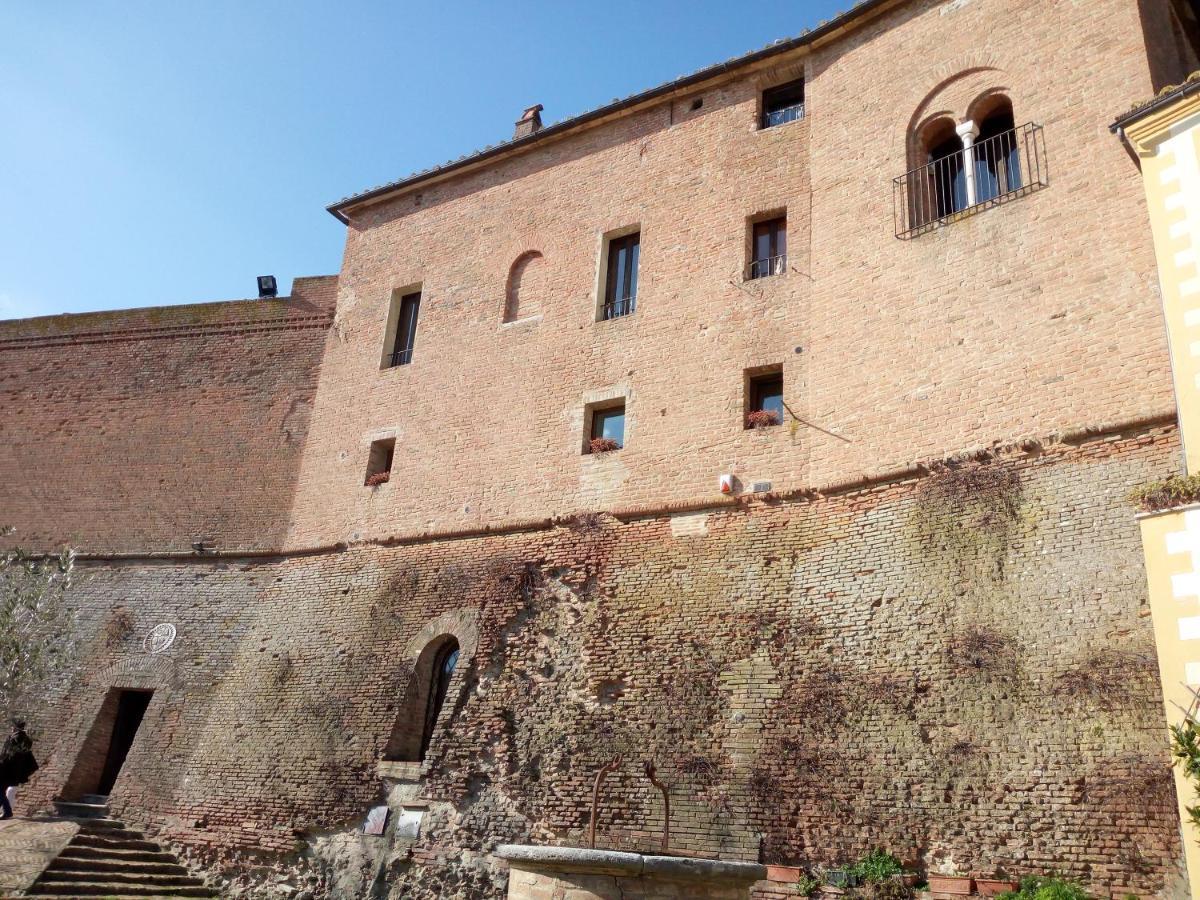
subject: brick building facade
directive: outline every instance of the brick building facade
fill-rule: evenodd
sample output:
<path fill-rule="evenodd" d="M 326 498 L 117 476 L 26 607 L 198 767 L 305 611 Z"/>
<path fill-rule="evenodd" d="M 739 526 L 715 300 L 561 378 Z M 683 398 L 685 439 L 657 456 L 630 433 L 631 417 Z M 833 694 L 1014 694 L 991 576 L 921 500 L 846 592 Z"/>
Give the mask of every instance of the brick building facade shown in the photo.
<path fill-rule="evenodd" d="M 216 867 L 302 858 L 337 897 L 496 896 L 505 872 L 488 854 L 498 843 L 583 841 L 592 776 L 614 753 L 625 755 L 600 808 L 606 846 L 652 847 L 662 811 L 634 761 L 653 756 L 671 788 L 675 848 L 709 856 L 811 866 L 844 862 L 880 845 L 927 871 L 1069 872 L 1102 893 L 1169 897 L 1187 891 L 1137 527 L 1125 498 L 1133 486 L 1179 471 L 1180 449 L 1151 239 L 1139 174 L 1106 124 L 1196 63 L 1183 3 L 1128 0 L 873 0 L 807 34 L 544 129 L 532 107 L 513 141 L 331 206 L 349 228 L 338 278 L 299 280 L 289 298 L 0 324 L 4 519 L 41 548 L 69 540 L 83 553 L 76 593 L 86 645 L 74 686 L 30 715 L 46 758 L 27 802 L 84 789 L 112 726 L 113 691 L 154 692 L 111 796 L 116 809 Z M 394 823 L 382 838 L 360 834 L 366 810 L 386 801 Z M 176 636 L 161 653 L 144 638 L 162 623 Z M 616 437 L 620 449 L 589 453 L 591 437 Z M 779 424 L 745 427 L 759 407 Z"/>

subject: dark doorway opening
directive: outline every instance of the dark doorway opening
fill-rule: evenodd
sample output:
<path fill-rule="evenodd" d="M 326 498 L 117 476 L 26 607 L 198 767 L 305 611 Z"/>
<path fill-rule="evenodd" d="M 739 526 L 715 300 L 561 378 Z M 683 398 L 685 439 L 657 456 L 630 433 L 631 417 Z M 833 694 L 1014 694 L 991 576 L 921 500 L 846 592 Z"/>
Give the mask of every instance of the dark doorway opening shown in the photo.
<path fill-rule="evenodd" d="M 116 781 L 136 735 L 152 696 L 152 691 L 123 690 L 119 692 L 112 732 L 103 768 L 94 793 L 102 795 L 108 795 Z"/>

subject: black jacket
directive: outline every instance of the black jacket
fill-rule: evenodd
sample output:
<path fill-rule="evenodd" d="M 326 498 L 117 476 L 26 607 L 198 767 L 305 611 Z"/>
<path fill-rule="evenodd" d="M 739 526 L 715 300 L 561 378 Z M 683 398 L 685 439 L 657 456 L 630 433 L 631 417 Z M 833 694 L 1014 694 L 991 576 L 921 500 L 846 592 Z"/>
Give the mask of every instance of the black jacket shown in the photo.
<path fill-rule="evenodd" d="M 11 786 L 24 784 L 39 767 L 32 752 L 32 741 L 24 730 L 20 730 L 7 737 L 0 753 L 0 786 Z"/>

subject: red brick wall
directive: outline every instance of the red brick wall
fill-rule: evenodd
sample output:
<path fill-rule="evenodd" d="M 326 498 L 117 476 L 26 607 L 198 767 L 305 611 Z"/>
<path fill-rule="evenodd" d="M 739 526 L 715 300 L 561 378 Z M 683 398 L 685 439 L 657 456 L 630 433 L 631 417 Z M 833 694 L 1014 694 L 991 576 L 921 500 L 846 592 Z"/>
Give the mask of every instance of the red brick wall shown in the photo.
<path fill-rule="evenodd" d="M 806 501 L 761 502 L 734 510 L 589 521 L 504 535 L 424 542 L 256 562 L 85 563 L 77 595 L 91 642 L 76 687 L 31 716 L 44 768 L 25 800 L 43 800 L 61 787 L 109 687 L 154 689 L 154 698 L 112 800 L 119 814 L 200 849 L 288 853 L 298 836 L 351 881 L 362 858 L 339 855 L 383 793 L 375 770 L 403 701 L 417 647 L 449 629 L 465 646 L 417 795 L 431 805 L 411 862 L 401 846 L 386 879 L 393 897 L 491 896 L 486 852 L 499 841 L 583 841 L 592 779 L 599 764 L 621 751 L 627 763 L 606 785 L 599 832 L 604 846 L 651 848 L 661 825 L 660 803 L 640 772 L 640 760 L 652 756 L 672 790 L 674 848 L 703 854 L 809 865 L 850 861 L 879 845 L 923 867 L 1069 873 L 1107 895 L 1169 896 L 1177 885 L 1180 848 L 1137 528 L 1125 496 L 1133 486 L 1175 470 L 1179 446 L 1169 428 L 1027 449 L 992 463 Z M 163 620 L 179 629 L 171 650 L 151 657 L 140 640 Z M 104 627 L 121 607 L 135 620 L 128 637 L 108 641 Z"/>
<path fill-rule="evenodd" d="M 422 186 L 353 214 L 339 290 L 339 341 L 329 343 L 300 481 L 291 545 L 296 546 L 713 496 L 722 472 L 789 488 L 829 483 L 1008 438 L 1171 412 L 1173 400 L 1139 173 L 1106 125 L 1122 110 L 1150 95 L 1151 81 L 1136 2 L 1049 3 L 1034 0 L 909 3 L 817 49 L 774 59 L 769 71 L 754 70 L 439 183 Z M 941 110 L 964 119 L 978 95 L 997 88 L 1011 95 L 1017 122 L 1044 123 L 1050 187 L 910 242 L 893 235 L 892 179 L 906 171 L 909 124 Z M 626 319 L 596 323 L 594 290 L 601 233 L 638 222 L 642 233 L 638 311 Z M 743 283 L 747 217 L 787 207 L 791 271 L 784 277 Z M 744 368 L 781 363 L 794 422 L 758 433 L 742 430 Z M 390 293 L 419 283 L 424 293 L 413 364 L 383 371 L 379 367 Z M 585 402 L 627 394 L 627 447 L 605 457 L 580 455 Z M 540 320 L 502 324 L 506 281 L 513 262 L 530 249 L 544 254 Z M 756 129 L 758 87 L 802 72 L 808 76 L 808 118 L 764 132 Z M 370 440 L 396 436 L 396 476 L 375 491 L 362 485 Z"/>
<path fill-rule="evenodd" d="M 89 552 L 189 550 L 193 541 L 208 538 L 225 550 L 279 547 L 305 436 L 325 335 L 332 318 L 336 278 L 297 279 L 293 297 L 50 317 L 0 323 L 0 483 L 5 484 L 0 523 L 17 527 L 16 541 L 28 546 L 51 547 L 66 541 Z"/>

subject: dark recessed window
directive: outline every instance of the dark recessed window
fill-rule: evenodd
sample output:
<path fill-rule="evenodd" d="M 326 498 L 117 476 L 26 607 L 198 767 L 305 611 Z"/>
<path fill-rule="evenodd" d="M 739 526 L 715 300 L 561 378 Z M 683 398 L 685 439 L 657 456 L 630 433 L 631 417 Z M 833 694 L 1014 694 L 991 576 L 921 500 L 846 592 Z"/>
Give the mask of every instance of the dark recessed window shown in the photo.
<path fill-rule="evenodd" d="M 625 418 L 625 407 L 623 402 L 615 405 L 607 405 L 601 408 L 592 408 L 590 414 L 589 438 L 584 452 L 599 453 L 622 448 L 624 444 Z"/>
<path fill-rule="evenodd" d="M 752 224 L 752 258 L 748 272 L 748 278 L 753 279 L 782 274 L 786 271 L 786 236 L 787 228 L 786 216 Z"/>
<path fill-rule="evenodd" d="M 389 438 L 372 442 L 369 455 L 365 484 L 372 487 L 389 481 L 394 456 L 395 438 Z"/>
<path fill-rule="evenodd" d="M 764 91 L 762 97 L 762 114 L 761 127 L 765 129 L 804 118 L 805 112 L 804 79 L 798 80 Z"/>
<path fill-rule="evenodd" d="M 400 297 L 393 342 L 388 364 L 392 367 L 409 364 L 412 360 L 421 296 L 420 291 Z"/>
<path fill-rule="evenodd" d="M 427 698 L 420 753 L 420 759 L 424 760 L 431 742 L 438 718 L 445 701 L 450 683 L 460 655 L 460 648 L 457 640 L 452 638 L 439 648 L 434 658 L 430 688 Z"/>
<path fill-rule="evenodd" d="M 777 371 L 749 377 L 747 404 L 747 413 L 745 427 L 750 428 L 782 424 L 784 417 L 783 384 L 782 372 Z"/>
<path fill-rule="evenodd" d="M 702 108 L 704 102 L 703 98 L 696 98 L 691 102 L 690 109 L 692 111 L 696 111 Z"/>
<path fill-rule="evenodd" d="M 602 319 L 607 320 L 630 314 L 634 311 L 636 304 L 639 254 L 640 250 L 640 233 L 634 233 L 609 240 Z"/>

